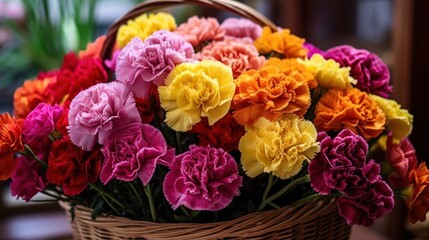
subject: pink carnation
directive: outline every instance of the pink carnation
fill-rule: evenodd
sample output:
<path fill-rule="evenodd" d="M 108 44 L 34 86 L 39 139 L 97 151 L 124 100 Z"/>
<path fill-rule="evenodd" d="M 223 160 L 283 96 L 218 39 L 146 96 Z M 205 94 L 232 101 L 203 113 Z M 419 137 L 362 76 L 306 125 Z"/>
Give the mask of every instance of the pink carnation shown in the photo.
<path fill-rule="evenodd" d="M 46 177 L 42 173 L 42 165 L 38 162 L 23 156 L 20 156 L 16 158 L 17 163 L 16 168 L 11 178 L 12 181 L 10 187 L 12 196 L 20 197 L 27 202 L 31 200 L 37 193 L 45 189 L 47 182 Z"/>
<path fill-rule="evenodd" d="M 388 98 L 392 92 L 392 87 L 390 84 L 390 75 L 389 70 L 385 63 L 376 55 L 364 49 L 356 49 L 347 45 L 342 45 L 330 49 L 326 51 L 325 56 L 327 58 L 332 59 L 339 63 L 343 67 L 351 67 L 350 74 L 357 82 L 357 88 L 363 91 L 383 97 Z"/>
<path fill-rule="evenodd" d="M 408 180 L 408 176 L 410 169 L 417 169 L 417 159 L 415 150 L 412 144 L 408 138 L 403 139 L 397 144 L 393 143 L 393 138 L 391 134 L 387 138 L 386 146 L 387 148 L 386 153 L 386 157 L 389 164 L 390 164 L 394 171 L 389 175 L 389 179 L 393 186 L 399 188 L 407 187 L 410 184 Z"/>
<path fill-rule="evenodd" d="M 68 129 L 71 140 L 74 144 L 88 151 L 92 150 L 97 142 L 100 144 L 105 144 L 109 138 L 112 130 L 123 124 L 127 124 L 131 122 L 141 122 L 140 116 L 135 104 L 135 101 L 131 93 L 126 86 L 118 82 L 112 82 L 110 83 L 101 83 L 93 86 L 79 93 L 71 102 L 68 119 L 69 123 Z"/>
<path fill-rule="evenodd" d="M 143 184 L 146 186 L 151 179 L 155 171 L 156 163 L 161 163 L 170 162 L 174 156 L 174 149 L 168 151 L 166 142 L 160 131 L 150 125 L 141 123 L 134 123 L 124 126 L 112 135 L 110 139 L 102 149 L 105 159 L 100 176 L 101 181 L 106 184 L 114 178 L 125 181 L 131 181 L 139 177 Z"/>
<path fill-rule="evenodd" d="M 247 70 L 254 69 L 259 69 L 263 65 L 265 61 L 264 57 L 260 56 L 255 46 L 251 43 L 238 39 L 226 39 L 222 41 L 215 41 L 204 47 L 201 52 L 196 57 L 201 60 L 204 59 L 216 60 L 221 62 L 231 67 L 235 78 L 239 76 L 243 72 Z"/>
<path fill-rule="evenodd" d="M 175 66 L 184 62 L 189 62 L 194 60 L 194 51 L 192 45 L 185 41 L 183 37 L 177 34 L 164 30 L 156 32 L 147 38 L 144 42 L 139 38 L 134 38 L 122 50 L 117 59 L 116 74 L 117 80 L 125 84 L 130 87 L 137 97 L 147 98 L 149 94 L 151 83 L 158 85 L 163 85 L 166 77 L 172 70 Z"/>
<path fill-rule="evenodd" d="M 112 58 L 110 59 L 106 59 L 104 62 L 107 68 L 108 67 L 110 70 L 115 71 L 116 71 L 116 68 L 117 60 L 121 51 L 122 50 L 117 50 L 112 54 Z"/>
<path fill-rule="evenodd" d="M 325 55 L 325 52 L 320 49 L 314 45 L 310 43 L 304 43 L 304 47 L 308 49 L 308 52 L 307 57 L 310 58 L 315 54 L 319 54 L 323 56 Z"/>
<path fill-rule="evenodd" d="M 59 119 L 62 113 L 63 109 L 58 105 L 51 106 L 50 104 L 44 103 L 39 103 L 27 116 L 24 125 L 23 130 L 24 140 L 27 144 L 30 143 L 30 144 L 41 139 L 45 138 L 55 129 L 55 125 Z"/>
<path fill-rule="evenodd" d="M 240 38 L 245 38 L 247 37 L 252 39 L 253 41 L 260 37 L 262 32 L 262 27 L 255 23 L 247 19 L 243 18 L 227 18 L 222 22 L 221 27 L 225 29 L 225 35 L 228 36 Z"/>
<path fill-rule="evenodd" d="M 177 156 L 173 161 L 170 167 L 171 171 L 167 173 L 163 185 L 165 197 L 175 210 L 181 205 L 183 205 L 193 210 L 219 211 L 230 204 L 234 196 L 239 195 L 239 188 L 242 184 L 242 177 L 239 176 L 237 164 L 232 156 L 223 150 L 209 147 L 203 147 L 191 145 L 188 151 Z"/>
<path fill-rule="evenodd" d="M 363 194 L 359 196 L 354 198 L 350 198 L 345 196 L 340 197 L 337 202 L 339 213 L 342 217 L 344 217 L 349 225 L 355 224 L 359 225 L 370 226 L 374 223 L 374 220 L 384 215 L 389 213 L 393 209 L 394 203 L 394 195 L 391 189 L 384 181 L 380 179 L 366 188 Z"/>
<path fill-rule="evenodd" d="M 214 18 L 200 18 L 196 16 L 189 18 L 187 22 L 180 25 L 176 28 L 174 32 L 178 34 L 183 36 L 186 40 L 188 42 L 193 46 L 197 46 L 204 42 L 208 41 L 217 40 L 222 40 L 225 35 L 225 29 L 220 26 L 218 20 Z"/>

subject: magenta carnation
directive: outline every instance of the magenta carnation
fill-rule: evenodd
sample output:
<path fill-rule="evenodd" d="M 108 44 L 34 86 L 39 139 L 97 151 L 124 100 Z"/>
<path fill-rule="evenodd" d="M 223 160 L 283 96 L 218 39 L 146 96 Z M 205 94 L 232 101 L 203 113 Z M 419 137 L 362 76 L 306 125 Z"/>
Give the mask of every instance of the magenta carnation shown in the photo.
<path fill-rule="evenodd" d="M 131 93 L 126 86 L 118 82 L 113 82 L 109 83 L 100 83 L 80 92 L 71 102 L 68 119 L 69 125 L 67 128 L 72 142 L 76 145 L 88 151 L 92 150 L 97 142 L 102 145 L 107 142 L 113 129 L 118 127 L 122 124 L 127 124 L 131 122 L 141 122 L 140 116 L 135 104 L 135 101 Z"/>
<path fill-rule="evenodd" d="M 311 55 L 317 54 L 321 54 L 319 55 L 324 56 L 325 54 L 325 52 L 314 45 L 310 43 L 306 43 L 308 42 L 304 43 L 304 47 L 308 49 L 308 52 L 307 57 L 310 58 L 313 56 Z"/>
<path fill-rule="evenodd" d="M 47 185 L 47 181 L 45 176 L 41 174 L 42 170 L 42 165 L 38 162 L 23 156 L 18 156 L 16 159 L 17 163 L 16 168 L 11 178 L 12 181 L 10 185 L 11 191 L 12 196 L 20 197 L 27 202 L 31 200 L 37 193 L 45 189 Z"/>
<path fill-rule="evenodd" d="M 335 47 L 328 50 L 325 55 L 326 58 L 332 59 L 339 63 L 343 67 L 351 67 L 350 74 L 357 82 L 357 88 L 363 91 L 383 97 L 388 98 L 392 92 L 392 87 L 390 84 L 390 76 L 388 68 L 384 62 L 376 55 L 366 50 L 360 49 L 356 49 L 350 46 L 344 45 Z"/>
<path fill-rule="evenodd" d="M 176 65 L 185 62 L 189 62 L 194 60 L 194 51 L 192 45 L 186 41 L 182 36 L 165 30 L 161 30 L 156 32 L 147 38 L 144 42 L 139 38 L 133 38 L 122 50 L 117 59 L 116 74 L 117 80 L 125 84 L 130 87 L 137 97 L 148 98 L 151 83 L 158 85 L 163 85 L 166 77 Z"/>
<path fill-rule="evenodd" d="M 108 67 L 110 70 L 115 71 L 116 71 L 116 68 L 117 60 L 121 51 L 122 50 L 117 50 L 112 54 L 112 58 L 110 59 L 106 59 L 104 62 L 107 68 Z"/>
<path fill-rule="evenodd" d="M 175 157 L 170 167 L 171 171 L 167 173 L 163 185 L 164 195 L 173 208 L 177 209 L 181 204 L 193 210 L 200 210 L 217 211 L 222 209 L 229 205 L 234 197 L 239 194 L 239 188 L 242 184 L 242 178 L 239 174 L 237 165 L 233 157 L 225 151 L 221 149 L 191 145 L 188 151 Z"/>
<path fill-rule="evenodd" d="M 143 184 L 146 186 L 154 174 L 156 165 L 159 160 L 162 163 L 171 161 L 174 156 L 174 151 L 168 151 L 166 142 L 159 130 L 147 124 L 139 123 L 132 123 L 121 128 L 113 133 L 110 139 L 102 149 L 105 159 L 100 176 L 101 181 L 106 184 L 114 178 L 126 181 L 131 181 L 139 177 Z"/>
<path fill-rule="evenodd" d="M 247 37 L 252 39 L 253 41 L 260 37 L 262 32 L 262 27 L 255 23 L 247 19 L 243 18 L 227 18 L 222 22 L 221 27 L 226 30 L 225 31 L 225 36 L 228 36 L 240 38 L 245 38 Z"/>
<path fill-rule="evenodd" d="M 43 102 L 40 103 L 28 114 L 24 123 L 23 132 L 24 140 L 27 144 L 35 142 L 47 137 L 53 130 L 54 132 L 56 122 L 58 121 L 62 113 L 63 109 L 58 105 L 51 106 L 51 105 Z"/>
<path fill-rule="evenodd" d="M 394 195 L 391 189 L 384 181 L 380 179 L 372 184 L 368 185 L 363 194 L 357 197 L 353 198 L 349 198 L 345 196 L 340 197 L 337 202 L 339 213 L 342 217 L 344 217 L 349 225 L 355 224 L 367 226 L 371 226 L 374 222 L 374 220 L 384 215 L 389 213 L 393 208 L 394 204 Z"/>
<path fill-rule="evenodd" d="M 366 155 L 368 151 L 368 146 L 365 140 L 360 136 L 355 134 L 350 130 L 344 129 L 333 139 L 324 132 L 319 133 L 317 139 L 320 143 L 320 151 L 310 163 L 308 168 L 311 184 L 314 190 L 323 195 L 331 194 L 332 190 L 337 190 L 349 196 L 357 196 L 363 194 L 367 185 L 374 182 L 378 179 L 380 171 L 380 166 L 372 160 L 366 161 Z"/>

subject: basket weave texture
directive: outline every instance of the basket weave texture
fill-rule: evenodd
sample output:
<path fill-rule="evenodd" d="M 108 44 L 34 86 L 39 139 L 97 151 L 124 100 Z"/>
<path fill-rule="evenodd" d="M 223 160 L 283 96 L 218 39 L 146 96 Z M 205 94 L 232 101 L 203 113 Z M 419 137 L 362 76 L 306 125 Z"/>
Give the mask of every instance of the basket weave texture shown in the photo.
<path fill-rule="evenodd" d="M 159 223 L 144 221 L 137 221 L 122 217 L 102 215 L 92 221 L 91 214 L 91 209 L 80 206 L 75 207 L 73 221 L 70 211 L 70 205 L 65 202 L 60 202 L 71 222 L 74 239 L 187 239 L 204 239 L 208 240 L 219 239 L 349 239 L 351 228 L 338 214 L 336 206 L 336 199 L 327 199 L 319 200 L 284 207 L 280 209 L 253 213 L 229 221 L 206 223 Z M 197 5 L 215 8 L 230 12 L 251 20 L 263 26 L 268 26 L 275 31 L 277 26 L 260 13 L 253 9 L 239 2 L 231 0 L 148 0 L 137 6 L 111 25 L 106 35 L 106 39 L 101 52 L 101 59 L 109 59 L 115 42 L 117 32 L 120 26 L 129 20 L 137 17 L 143 13 L 167 7 L 185 4 Z"/>
<path fill-rule="evenodd" d="M 145 221 L 136 221 L 122 217 L 112 216 L 98 216 L 96 220 L 91 220 L 91 210 L 87 208 L 79 206 L 74 209 L 75 217 L 72 223 L 72 227 L 74 239 L 176 239 L 180 240 L 199 239 L 203 240 L 224 239 L 338 239 L 349 239 L 351 228 L 337 212 L 335 199 L 326 199 L 324 200 L 314 201 L 300 204 L 279 209 L 249 214 L 230 221 L 207 223 L 157 223 Z M 60 204 L 65 210 L 71 221 L 70 207 L 66 202 L 60 202 Z"/>

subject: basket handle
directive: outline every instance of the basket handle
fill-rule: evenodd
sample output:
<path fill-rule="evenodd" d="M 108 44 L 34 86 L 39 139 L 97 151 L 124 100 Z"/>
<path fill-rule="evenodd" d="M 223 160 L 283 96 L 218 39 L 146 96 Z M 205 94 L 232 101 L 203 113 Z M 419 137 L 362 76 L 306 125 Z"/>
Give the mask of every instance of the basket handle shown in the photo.
<path fill-rule="evenodd" d="M 104 60 L 111 56 L 112 51 L 116 38 L 117 32 L 120 26 L 124 24 L 129 20 L 137 17 L 144 13 L 162 8 L 185 4 L 192 4 L 196 5 L 207 6 L 229 11 L 230 12 L 246 18 L 262 26 L 267 26 L 276 31 L 277 27 L 272 21 L 256 10 L 242 3 L 232 0 L 147 0 L 132 9 L 108 28 L 105 41 L 102 48 L 100 57 Z"/>

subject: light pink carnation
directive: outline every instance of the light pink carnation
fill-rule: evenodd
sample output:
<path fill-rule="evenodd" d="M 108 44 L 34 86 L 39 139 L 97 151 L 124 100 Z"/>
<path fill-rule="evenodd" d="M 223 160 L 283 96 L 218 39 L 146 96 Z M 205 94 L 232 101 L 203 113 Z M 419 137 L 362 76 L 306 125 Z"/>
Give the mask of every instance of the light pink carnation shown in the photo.
<path fill-rule="evenodd" d="M 122 127 L 117 131 L 113 133 L 110 139 L 102 149 L 105 159 L 100 175 L 101 180 L 105 185 L 114 178 L 125 181 L 131 181 L 139 177 L 143 184 L 147 185 L 155 172 L 156 164 L 160 161 L 159 163 L 170 162 L 174 156 L 174 149 L 168 151 L 166 142 L 160 131 L 151 125 L 140 123 L 133 123 Z"/>
<path fill-rule="evenodd" d="M 131 93 L 126 86 L 118 82 L 113 82 L 109 83 L 101 83 L 93 86 L 79 93 L 71 102 L 68 119 L 69 123 L 68 129 L 71 140 L 75 145 L 79 146 L 88 151 L 92 150 L 97 142 L 100 144 L 105 144 L 109 138 L 112 130 L 123 124 L 127 124 L 131 122 L 141 122 L 140 116 L 135 104 L 135 101 Z"/>
<path fill-rule="evenodd" d="M 176 28 L 174 32 L 183 36 L 186 40 L 188 42 L 192 44 L 192 46 L 197 46 L 201 43 L 206 41 L 217 40 L 222 40 L 225 35 L 225 29 L 220 26 L 218 20 L 214 18 L 200 18 L 196 16 L 189 18 L 187 22 L 180 25 Z"/>
<path fill-rule="evenodd" d="M 228 153 L 221 149 L 191 145 L 188 151 L 177 156 L 173 161 L 170 167 L 171 171 L 167 173 L 163 185 L 164 195 L 173 208 L 177 209 L 181 204 L 193 210 L 219 211 L 229 205 L 234 197 L 239 194 L 239 188 L 242 184 L 242 178 L 239 174 L 237 165 L 233 157 Z"/>
<path fill-rule="evenodd" d="M 225 29 L 225 35 L 228 36 L 240 38 L 245 38 L 247 37 L 253 39 L 251 40 L 255 40 L 261 36 L 262 31 L 262 27 L 255 23 L 247 19 L 243 18 L 227 18 L 222 22 L 221 27 Z"/>
<path fill-rule="evenodd" d="M 163 85 L 166 77 L 172 70 L 175 66 L 184 62 L 189 62 L 194 60 L 194 51 L 192 45 L 185 41 L 183 37 L 177 34 L 165 30 L 161 30 L 154 33 L 143 42 L 140 38 L 134 38 L 122 50 L 117 59 L 116 74 L 117 80 L 129 86 L 137 97 L 144 98 L 148 98 L 151 83 L 158 85 Z"/>
<path fill-rule="evenodd" d="M 264 64 L 265 60 L 264 56 L 260 56 L 256 48 L 253 44 L 248 42 L 244 40 L 236 39 L 226 39 L 222 41 L 215 41 L 204 47 L 201 52 L 196 56 L 200 60 L 205 59 L 216 60 L 221 62 L 226 65 L 230 66 L 233 72 L 234 78 L 236 78 L 243 72 L 247 70 L 254 69 L 258 69 Z"/>

